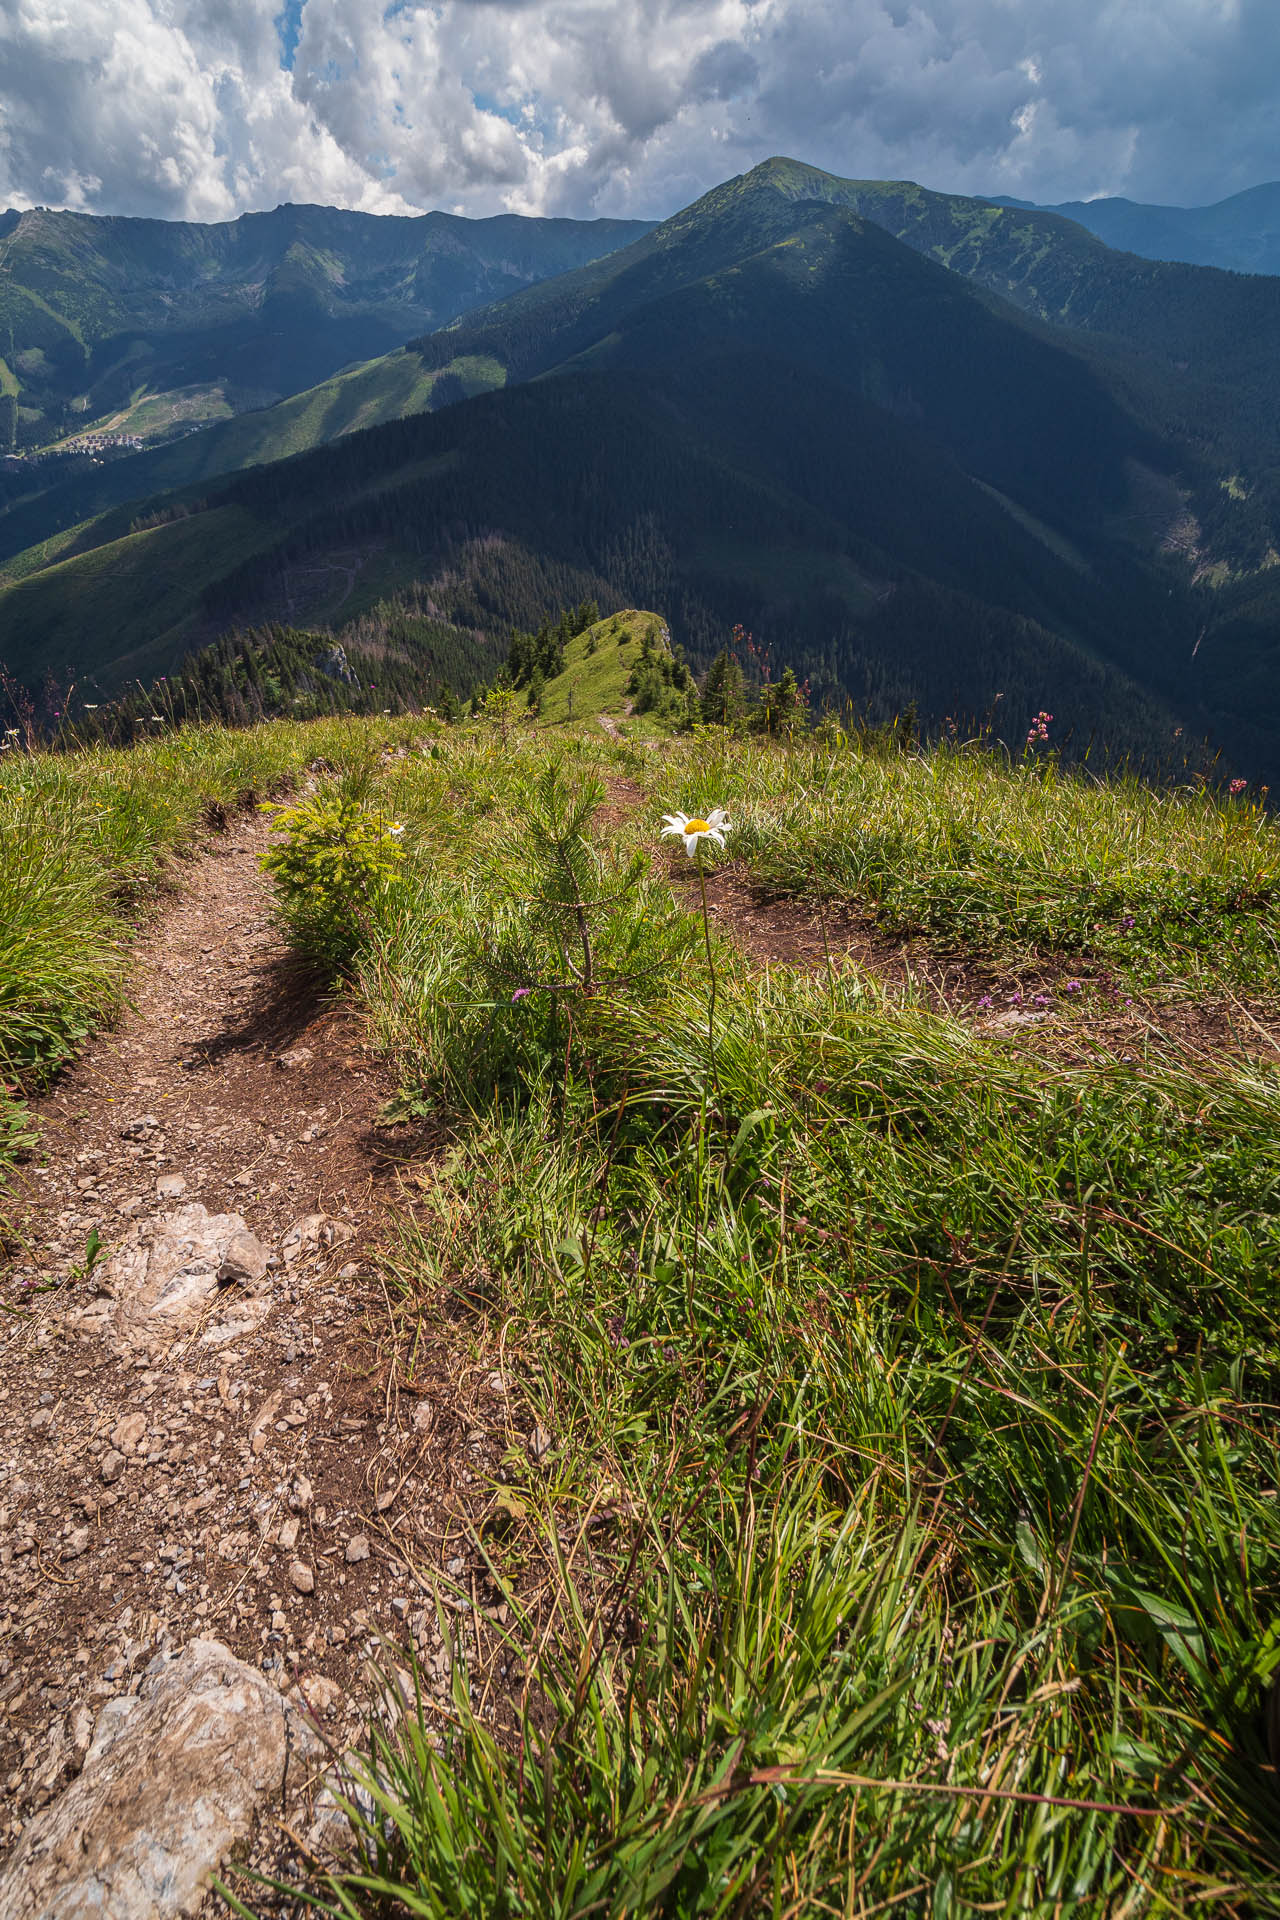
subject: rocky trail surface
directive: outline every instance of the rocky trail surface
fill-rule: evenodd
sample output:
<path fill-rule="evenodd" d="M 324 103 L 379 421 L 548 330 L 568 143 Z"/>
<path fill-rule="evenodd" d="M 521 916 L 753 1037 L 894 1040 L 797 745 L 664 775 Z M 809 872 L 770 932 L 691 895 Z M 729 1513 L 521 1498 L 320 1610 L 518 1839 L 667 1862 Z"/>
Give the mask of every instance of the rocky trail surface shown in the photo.
<path fill-rule="evenodd" d="M 466 1515 L 506 1419 L 498 1379 L 460 1400 L 449 1356 L 419 1357 L 411 1384 L 392 1355 L 378 1250 L 405 1167 L 376 1117 L 391 1090 L 351 1015 L 326 1005 L 297 973 L 276 930 L 258 861 L 266 829 L 246 816 L 181 868 L 179 889 L 139 939 L 130 1009 L 37 1108 L 41 1142 L 8 1209 L 0 1314 L 0 1856 L 32 1845 L 32 1832 L 110 1762 L 102 1743 L 133 1702 L 137 1727 L 167 1716 L 154 1702 L 194 1643 L 215 1642 L 255 1670 L 237 1683 L 249 1710 L 266 1683 L 334 1753 L 359 1731 L 367 1706 L 367 1664 L 388 1639 L 417 1642 L 427 1687 L 445 1688 L 450 1660 L 439 1633 L 431 1582 L 467 1580 Z M 0 1913 L 44 1912 L 1 1884 Z M 293 1788 L 320 1776 L 295 1741 Z M 198 1679 L 222 1655 L 195 1659 Z"/>

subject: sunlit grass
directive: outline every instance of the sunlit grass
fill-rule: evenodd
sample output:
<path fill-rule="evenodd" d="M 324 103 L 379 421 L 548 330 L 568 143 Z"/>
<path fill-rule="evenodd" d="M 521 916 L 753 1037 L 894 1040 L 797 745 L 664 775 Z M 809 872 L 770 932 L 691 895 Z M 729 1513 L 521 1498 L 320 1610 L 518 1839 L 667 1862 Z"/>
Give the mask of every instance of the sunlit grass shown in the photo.
<path fill-rule="evenodd" d="M 1261 1707 L 1280 1660 L 1280 1473 L 1274 1385 L 1280 1361 L 1280 1077 L 1273 1066 L 1160 1060 L 1070 1068 L 887 993 L 856 971 L 758 974 L 722 940 L 712 1075 L 705 963 L 694 946 L 655 991 L 578 998 L 558 1021 L 486 981 L 483 945 L 528 912 L 530 857 L 520 826 L 541 750 L 536 738 L 499 763 L 478 733 L 444 741 L 389 772 L 393 806 L 414 832 L 400 907 L 373 932 L 358 985 L 417 1115 L 438 1117 L 449 1152 L 422 1176 L 424 1215 L 401 1262 L 403 1320 L 418 1343 L 463 1300 L 477 1311 L 477 1358 L 498 1326 L 509 1371 L 556 1445 L 541 1467 L 508 1452 L 503 1510 L 526 1514 L 484 1549 L 513 1606 L 507 1657 L 529 1676 L 515 1733 L 496 1735 L 459 1660 L 450 1692 L 374 1735 L 362 1868 L 310 1890 L 338 1911 L 374 1915 L 385 1897 L 423 1914 L 1059 1913 L 1277 1912 L 1277 1802 Z M 1229 884 L 1275 859 L 1271 824 L 1237 803 L 1109 789 L 959 756 L 837 759 L 711 739 L 655 751 L 582 741 L 570 766 L 626 773 L 644 796 L 600 840 L 653 851 L 661 812 L 725 803 L 743 824 L 729 847 L 795 890 L 862 886 L 923 888 L 952 937 L 1028 943 L 1032 921 L 967 922 L 954 908 L 958 872 L 995 912 L 1016 855 L 1039 914 L 1085 893 L 1089 872 L 1159 895 L 1162 874 Z M 655 928 L 684 920 L 659 855 L 617 910 Z M 1182 980 L 1231 977 L 1179 933 L 1163 964 Z M 566 1565 L 565 1544 L 603 1502 L 623 1515 Z M 539 1607 L 521 1614 L 521 1568 L 542 1567 Z"/>
<path fill-rule="evenodd" d="M 819 897 L 977 951 L 1090 955 L 1167 993 L 1275 992 L 1276 827 L 1247 799 L 1164 793 L 955 750 L 877 755 L 702 736 L 653 748 L 600 735 L 433 728 L 406 720 L 184 736 L 138 752 L 0 768 L 0 813 L 53 850 L 44 957 L 8 963 L 52 1048 L 117 1005 L 128 924 L 197 828 L 202 805 L 327 767 L 369 769 L 369 802 L 404 824 L 404 860 L 364 929 L 352 987 L 438 1151 L 418 1161 L 416 1222 L 404 1221 L 396 1315 L 410 1348 L 469 1324 L 478 1365 L 502 1353 L 515 1421 L 541 1421 L 553 1443 L 541 1461 L 507 1450 L 501 1529 L 474 1515 L 519 1693 L 501 1730 L 483 1710 L 493 1672 L 466 1668 L 467 1614 L 444 1608 L 458 1658 L 447 1689 L 372 1727 L 359 1855 L 303 1897 L 346 1915 L 854 1915 L 1278 1913 L 1280 1807 L 1262 1713 L 1279 1664 L 1280 1072 L 1230 1056 L 1191 1068 L 1172 1053 L 1074 1066 L 928 1009 L 852 968 L 761 972 L 713 933 L 718 996 L 709 1046 L 707 954 L 656 834 L 664 812 L 727 806 L 736 824 L 727 851 L 780 893 Z M 551 749 L 568 781 L 603 778 L 606 810 L 559 869 L 530 823 Z M 581 993 L 562 938 L 586 898 L 601 990 Z M 55 992 L 76 925 L 89 927 L 74 994 Z"/>

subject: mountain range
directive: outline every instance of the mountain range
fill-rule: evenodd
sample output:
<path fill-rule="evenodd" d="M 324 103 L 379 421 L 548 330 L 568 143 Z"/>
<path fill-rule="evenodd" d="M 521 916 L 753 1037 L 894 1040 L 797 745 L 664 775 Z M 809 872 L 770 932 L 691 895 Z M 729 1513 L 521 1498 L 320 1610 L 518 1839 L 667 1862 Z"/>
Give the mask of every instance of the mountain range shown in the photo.
<path fill-rule="evenodd" d="M 1074 752 L 1111 750 L 1165 766 L 1203 731 L 1264 779 L 1280 765 L 1280 698 L 1275 635 L 1280 437 L 1273 369 L 1280 340 L 1280 283 L 1119 254 L 1063 217 L 887 183 L 848 181 L 779 159 L 729 182 L 620 249 L 456 318 L 310 394 L 76 478 L 1 515 L 0 658 L 29 682 L 51 667 L 103 689 L 161 671 L 230 630 L 269 622 L 346 633 L 354 643 L 412 648 L 416 631 L 482 638 L 571 601 L 660 607 L 695 664 L 707 661 L 735 623 L 752 629 L 758 653 L 808 676 L 813 696 L 881 717 L 914 702 L 929 724 L 962 726 L 987 713 L 1012 744 L 1047 705 Z"/>
<path fill-rule="evenodd" d="M 1048 205 L 994 196 L 992 204 L 1062 215 L 1083 226 L 1112 247 L 1161 261 L 1189 263 L 1254 274 L 1280 274 L 1280 181 L 1255 186 L 1214 204 L 1189 208 L 1138 203 L 1116 196 Z"/>
<path fill-rule="evenodd" d="M 512 217 L 473 220 L 436 212 L 418 217 L 375 216 L 325 207 L 287 205 L 212 226 L 33 209 L 0 213 L 0 451 L 42 446 L 82 434 L 150 440 L 273 402 L 322 381 L 343 365 L 387 352 L 418 332 L 444 324 L 464 310 L 599 256 L 648 230 L 645 222 Z"/>

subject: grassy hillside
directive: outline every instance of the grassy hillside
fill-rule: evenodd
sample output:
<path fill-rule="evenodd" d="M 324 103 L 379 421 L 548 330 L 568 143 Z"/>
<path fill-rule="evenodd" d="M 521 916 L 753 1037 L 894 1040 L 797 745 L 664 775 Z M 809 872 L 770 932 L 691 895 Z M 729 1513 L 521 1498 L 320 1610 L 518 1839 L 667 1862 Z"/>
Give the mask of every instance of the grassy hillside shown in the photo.
<path fill-rule="evenodd" d="M 1096 735 L 1158 758 L 1178 724 L 1134 684 L 1152 633 L 1177 633 L 1187 610 L 1122 560 L 1102 582 L 1059 558 L 954 464 L 875 405 L 758 354 L 721 354 L 679 373 L 585 375 L 533 383 L 354 436 L 311 454 L 221 483 L 156 530 L 145 559 L 157 567 L 205 513 L 247 512 L 255 524 L 242 561 L 205 586 L 193 581 L 185 615 L 151 600 L 145 567 L 134 570 L 132 612 L 105 629 L 84 621 L 82 650 L 65 661 L 109 688 L 120 662 L 163 640 L 274 620 L 342 620 L 412 582 L 441 617 L 492 632 L 537 623 L 548 608 L 592 597 L 608 607 L 667 602 L 674 639 L 705 664 L 738 621 L 812 680 L 817 699 L 846 697 L 890 714 L 917 697 L 930 715 L 981 714 L 1002 694 L 1013 734 L 1045 701 L 1046 682 L 1070 720 L 1079 751 Z M 8 632 L 38 645 L 42 622 L 65 634 L 75 622 L 65 600 L 84 558 L 27 579 L 0 596 L 0 618 L 12 599 L 21 611 Z M 1157 652 L 1173 669 L 1190 653 L 1194 634 Z M 1127 599 L 1128 622 L 1117 637 L 1112 627 L 1118 587 Z M 825 589 L 814 590 L 812 558 L 825 560 Z M 1134 651 L 1117 672 L 1117 642 Z"/>
<path fill-rule="evenodd" d="M 277 404 L 237 415 L 132 459 L 107 464 L 15 505 L 0 518 L 0 550 L 10 553 L 0 568 L 0 579 L 19 577 L 80 538 L 87 525 L 127 503 L 196 486 L 220 475 L 284 458 L 356 431 L 504 385 L 505 371 L 494 361 L 471 355 L 430 371 L 412 351 L 399 350 L 342 372 Z M 22 544 L 32 532 L 42 535 L 30 548 Z M 53 526 L 60 531 L 46 535 L 41 530 Z"/>
<path fill-rule="evenodd" d="M 0 758 L 0 1042 L 14 1064 L 52 1057 L 108 1011 L 126 976 L 121 882 L 143 890 L 169 848 L 192 838 L 200 804 L 324 759 L 372 831 L 401 828 L 379 888 L 343 896 L 339 839 L 320 896 L 298 870 L 279 901 L 303 951 L 333 959 L 403 1085 L 398 1151 L 415 1199 L 395 1241 L 384 1346 L 411 1385 L 425 1342 L 504 1388 L 493 1422 L 504 1447 L 503 1482 L 459 1488 L 463 1571 L 422 1559 L 444 1602 L 452 1667 L 395 1652 L 419 1689 L 408 1712 L 372 1716 L 362 1840 L 379 1850 L 376 1890 L 359 1856 L 305 1898 L 370 1919 L 398 1897 L 424 1914 L 884 1911 L 1159 1916 L 1201 1907 L 1234 1920 L 1275 1912 L 1280 1814 L 1266 1708 L 1277 1679 L 1280 1180 L 1280 830 L 1251 799 L 1075 777 L 1048 756 L 743 742 L 713 729 L 650 751 L 583 718 L 506 738 L 495 724 L 361 723 L 189 735 L 128 754 Z M 659 832 L 663 815 L 724 806 L 734 825 L 708 860 L 709 922 L 691 860 Z M 209 1556 L 213 1600 L 240 1577 Z M 404 1638 L 390 1610 L 370 1628 Z"/>
<path fill-rule="evenodd" d="M 542 725 L 560 726 L 579 725 L 605 715 L 617 731 L 623 731 L 631 705 L 628 685 L 644 636 L 659 645 L 666 627 L 659 615 L 629 608 L 599 621 L 567 644 L 564 669 L 546 684 L 538 711 Z"/>
<path fill-rule="evenodd" d="M 126 535 L 29 575 L 3 592 L 5 665 L 15 674 L 37 679 L 44 668 L 73 678 L 93 671 L 105 653 L 114 661 L 115 679 L 130 678 L 153 658 L 164 666 L 178 659 L 194 630 L 201 590 L 272 542 L 273 528 L 231 504 Z"/>

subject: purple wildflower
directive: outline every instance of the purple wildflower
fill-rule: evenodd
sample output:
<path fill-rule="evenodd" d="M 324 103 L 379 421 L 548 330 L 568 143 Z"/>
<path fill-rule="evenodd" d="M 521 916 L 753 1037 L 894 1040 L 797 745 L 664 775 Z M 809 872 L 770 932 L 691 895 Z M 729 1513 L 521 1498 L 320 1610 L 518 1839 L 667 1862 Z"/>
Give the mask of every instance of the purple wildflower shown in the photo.
<path fill-rule="evenodd" d="M 1228 790 L 1230 795 L 1234 797 L 1242 793 L 1246 789 L 1247 781 L 1243 778 L 1237 778 L 1230 781 Z"/>
<path fill-rule="evenodd" d="M 1047 994 L 1041 993 L 1034 996 L 1033 1000 L 1033 1004 L 1038 1007 L 1047 1007 L 1050 1003 L 1050 998 Z"/>
<path fill-rule="evenodd" d="M 1070 979 L 1065 984 L 1065 992 L 1072 995 L 1080 993 L 1082 984 L 1078 979 Z"/>
<path fill-rule="evenodd" d="M 519 988 L 512 994 L 512 1003 L 513 1005 L 525 997 L 529 996 L 531 990 L 527 988 Z"/>
<path fill-rule="evenodd" d="M 992 996 L 988 994 L 979 999 L 977 1003 L 977 1010 L 982 1011 L 989 1010 L 993 1004 Z"/>

